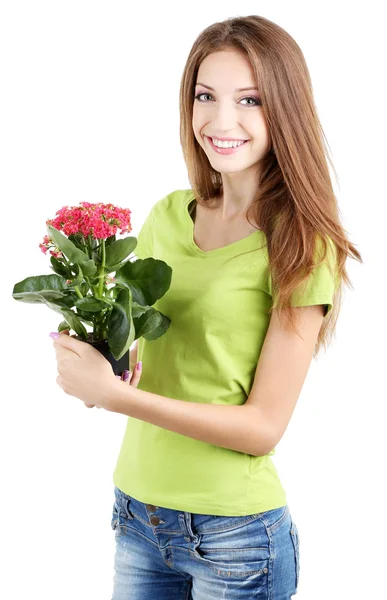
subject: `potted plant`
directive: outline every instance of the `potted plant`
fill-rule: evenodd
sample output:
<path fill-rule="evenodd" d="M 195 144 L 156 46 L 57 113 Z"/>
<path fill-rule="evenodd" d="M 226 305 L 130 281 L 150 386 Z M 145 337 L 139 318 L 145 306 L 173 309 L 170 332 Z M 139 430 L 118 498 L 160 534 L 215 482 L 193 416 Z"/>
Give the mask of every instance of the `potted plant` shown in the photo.
<path fill-rule="evenodd" d="M 130 210 L 117 207 L 112 204 L 81 202 L 79 206 L 65 207 L 56 212 L 56 218 L 46 220 L 47 232 L 39 246 L 45 255 L 49 250 L 52 274 L 31 276 L 14 285 L 12 296 L 19 301 L 31 303 L 44 304 L 64 317 L 58 326 L 58 332 L 73 329 L 75 337 L 93 345 L 109 360 L 116 375 L 120 375 L 128 368 L 130 347 L 135 339 L 142 337 L 152 341 L 167 332 L 171 319 L 153 307 L 154 303 L 166 293 L 170 286 L 173 269 L 163 261 L 152 258 L 129 260 L 137 245 L 137 238 L 132 236 L 116 239 L 118 228 L 121 234 L 131 231 Z M 88 331 L 85 325 L 91 326 L 92 330 Z"/>

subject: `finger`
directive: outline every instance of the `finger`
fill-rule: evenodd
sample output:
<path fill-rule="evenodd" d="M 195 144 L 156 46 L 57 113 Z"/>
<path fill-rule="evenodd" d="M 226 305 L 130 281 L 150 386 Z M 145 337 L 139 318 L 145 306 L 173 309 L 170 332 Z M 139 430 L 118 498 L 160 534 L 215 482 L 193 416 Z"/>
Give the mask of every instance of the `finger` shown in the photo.
<path fill-rule="evenodd" d="M 54 349 L 57 360 L 66 358 L 71 359 L 77 359 L 80 357 L 79 356 L 70 350 L 54 344 Z"/>
<path fill-rule="evenodd" d="M 125 370 L 122 375 L 122 379 L 125 383 L 126 382 L 130 381 L 131 375 L 131 371 L 129 370 Z"/>
<path fill-rule="evenodd" d="M 88 408 L 92 408 L 96 405 L 90 404 L 86 404 L 85 402 L 85 406 Z"/>
<path fill-rule="evenodd" d="M 138 363 L 137 363 L 133 373 L 132 377 L 130 381 L 130 385 L 134 387 L 137 387 L 141 377 L 141 368 L 142 364 L 141 361 Z"/>
<path fill-rule="evenodd" d="M 55 348 L 59 347 L 64 348 L 76 354 L 81 358 L 87 353 L 90 352 L 90 346 L 87 342 L 76 339 L 69 335 L 56 332 L 52 332 L 48 335 L 53 339 L 53 344 Z M 91 351 L 97 351 L 93 349 Z"/>
<path fill-rule="evenodd" d="M 130 385 L 136 388 L 140 380 L 141 374 L 136 368 L 135 370 L 130 381 Z"/>

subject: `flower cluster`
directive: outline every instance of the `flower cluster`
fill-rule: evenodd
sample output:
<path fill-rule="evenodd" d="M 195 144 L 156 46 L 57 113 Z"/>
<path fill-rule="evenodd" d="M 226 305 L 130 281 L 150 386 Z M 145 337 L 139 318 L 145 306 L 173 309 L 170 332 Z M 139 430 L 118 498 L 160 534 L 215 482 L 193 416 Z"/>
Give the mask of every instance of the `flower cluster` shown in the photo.
<path fill-rule="evenodd" d="M 51 239 L 49 235 L 45 235 L 43 239 L 43 242 L 39 244 L 39 247 L 44 254 L 46 254 L 49 249 L 50 254 L 56 258 L 59 258 L 63 256 L 62 252 L 60 250 L 56 244 Z"/>
<path fill-rule="evenodd" d="M 137 239 L 131 236 L 115 239 L 118 232 L 122 234 L 131 231 L 131 210 L 109 204 L 82 202 L 77 206 L 65 206 L 56 212 L 55 218 L 46 220 L 47 232 L 39 246 L 43 254 L 51 253 L 50 261 L 53 274 L 28 277 L 15 284 L 12 295 L 16 300 L 33 303 L 45 303 L 52 309 L 62 314 L 64 319 L 58 326 L 58 331 L 72 328 L 81 340 L 106 341 L 114 358 L 118 362 L 127 353 L 131 343 L 145 332 L 154 339 L 162 335 L 169 327 L 170 319 L 153 307 L 154 303 L 165 294 L 171 284 L 172 268 L 163 261 L 149 258 L 132 262 L 130 258 L 137 245 Z M 85 325 L 92 326 L 92 331 L 88 332 Z"/>
<path fill-rule="evenodd" d="M 56 229 L 61 231 L 68 236 L 72 234 L 80 235 L 85 238 L 89 236 L 95 239 L 105 239 L 117 233 L 120 228 L 120 235 L 132 230 L 130 217 L 131 213 L 130 209 L 124 209 L 117 207 L 112 204 L 81 202 L 80 206 L 70 207 L 66 206 L 57 211 L 55 219 L 48 219 L 45 225 L 50 225 Z M 50 253 L 56 257 L 59 250 L 52 242 L 49 236 L 45 235 L 43 242 L 39 246 L 45 254 L 50 247 L 54 246 L 54 250 L 50 250 Z"/>

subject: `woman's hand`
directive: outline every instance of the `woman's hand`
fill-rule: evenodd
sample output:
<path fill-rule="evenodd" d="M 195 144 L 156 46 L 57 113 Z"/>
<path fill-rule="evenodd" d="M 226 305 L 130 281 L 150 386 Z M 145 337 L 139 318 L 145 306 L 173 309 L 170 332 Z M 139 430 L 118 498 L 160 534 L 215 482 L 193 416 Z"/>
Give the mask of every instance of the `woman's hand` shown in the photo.
<path fill-rule="evenodd" d="M 134 347 L 130 351 L 130 364 L 136 363 L 134 366 L 134 370 L 132 374 L 131 370 L 124 370 L 121 376 L 117 375 L 116 374 L 116 378 L 128 383 L 133 387 L 137 387 L 141 377 L 141 373 L 142 365 L 141 361 L 137 363 L 137 354 L 138 340 L 136 340 Z M 88 404 L 84 403 L 87 408 L 92 408 L 96 405 L 92 404 Z M 70 333 L 66 329 L 63 333 Z"/>
<path fill-rule="evenodd" d="M 114 387 L 119 379 L 136 388 L 141 378 L 141 370 L 138 363 L 132 375 L 129 371 L 125 371 L 122 376 L 115 376 L 110 363 L 101 353 L 89 344 L 73 338 L 69 335 L 69 330 L 64 330 L 54 342 L 54 346 L 58 363 L 58 373 L 57 382 L 67 394 L 75 396 L 84 401 L 86 407 L 91 408 L 95 406 L 109 410 L 109 402 L 114 395 Z"/>

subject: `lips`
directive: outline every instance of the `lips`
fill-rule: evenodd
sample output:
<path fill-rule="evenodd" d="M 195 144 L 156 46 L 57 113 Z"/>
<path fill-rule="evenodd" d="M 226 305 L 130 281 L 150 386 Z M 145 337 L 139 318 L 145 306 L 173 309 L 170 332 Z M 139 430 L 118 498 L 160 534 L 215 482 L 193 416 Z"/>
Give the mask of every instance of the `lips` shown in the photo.
<path fill-rule="evenodd" d="M 233 146 L 229 147 L 224 147 L 216 146 L 213 142 L 211 137 L 205 136 L 207 139 L 210 146 L 217 155 L 232 155 L 237 153 L 241 151 L 244 145 L 245 145 L 251 141 L 249 140 L 242 140 L 240 141 L 244 142 L 234 147 Z"/>
<path fill-rule="evenodd" d="M 215 136 L 211 137 L 209 136 L 205 136 L 213 142 L 214 139 L 216 139 L 223 142 L 225 141 L 230 142 L 228 141 L 244 142 L 244 143 L 250 140 L 231 138 L 219 138 Z"/>

